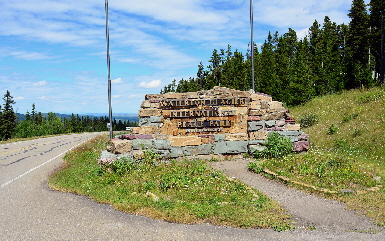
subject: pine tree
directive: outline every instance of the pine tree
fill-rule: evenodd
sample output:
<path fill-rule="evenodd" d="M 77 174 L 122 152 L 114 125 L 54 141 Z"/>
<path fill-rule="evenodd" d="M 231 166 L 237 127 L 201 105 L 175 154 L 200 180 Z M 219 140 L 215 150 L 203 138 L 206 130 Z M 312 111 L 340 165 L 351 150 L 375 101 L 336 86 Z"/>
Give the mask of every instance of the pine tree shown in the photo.
<path fill-rule="evenodd" d="M 340 91 L 344 89 L 347 84 L 347 71 L 346 66 L 348 62 L 348 57 L 349 57 L 347 53 L 346 40 L 348 35 L 349 29 L 348 25 L 342 24 L 337 26 L 338 38 L 339 45 L 340 47 L 339 51 L 341 60 L 341 64 L 338 68 L 340 72 L 339 73 L 340 77 L 339 78 L 340 81 L 336 87 L 336 91 Z"/>
<path fill-rule="evenodd" d="M 346 40 L 347 54 L 348 59 L 346 67 L 347 78 L 346 87 L 347 89 L 356 88 L 363 86 L 367 86 L 371 84 L 371 79 L 370 70 L 368 65 L 369 61 L 369 45 L 368 41 L 369 29 L 369 16 L 366 9 L 366 6 L 363 0 L 353 0 L 352 6 L 348 15 L 351 19 L 351 22 L 349 24 L 349 30 L 348 35 Z"/>
<path fill-rule="evenodd" d="M 37 113 L 36 114 L 35 105 L 33 102 L 32 107 L 31 116 L 30 116 L 33 121 L 35 122 L 35 118 Z"/>
<path fill-rule="evenodd" d="M 31 113 L 30 115 L 29 111 L 27 111 L 25 116 L 25 120 L 26 120 L 30 121 L 31 119 Z"/>
<path fill-rule="evenodd" d="M 330 21 L 330 18 L 326 16 L 325 18 L 321 35 L 321 41 L 322 71 L 322 79 L 320 80 L 319 93 L 323 95 L 341 91 L 343 87 L 343 79 L 341 75 L 343 71 L 342 67 L 342 58 L 341 43 L 339 37 L 339 27 L 337 27 L 336 23 Z"/>
<path fill-rule="evenodd" d="M 41 112 L 38 112 L 35 116 L 35 122 L 37 125 L 41 125 L 43 121 L 44 118 Z"/>
<path fill-rule="evenodd" d="M 287 101 L 287 105 L 296 105 L 304 103 L 309 100 L 315 96 L 315 90 L 312 76 L 310 52 L 310 44 L 306 36 L 305 38 L 297 43 L 297 54 L 295 59 L 293 65 L 294 72 L 292 73 L 293 77 L 291 82 L 290 82 L 287 90 L 290 94 L 289 98 Z"/>
<path fill-rule="evenodd" d="M 198 69 L 197 76 L 199 84 L 199 89 L 202 90 L 204 85 L 203 83 L 203 79 L 204 80 L 206 76 L 205 75 L 204 67 L 202 62 L 200 62 L 199 66 L 198 64 Z"/>
<path fill-rule="evenodd" d="M 324 77 L 323 72 L 322 47 L 322 33 L 321 26 L 316 19 L 313 24 L 309 29 L 310 47 L 311 69 L 313 76 L 313 80 L 312 80 L 315 86 L 316 95 L 322 95 L 322 80 Z"/>
<path fill-rule="evenodd" d="M 382 31 L 384 23 L 385 1 L 383 0 L 371 0 L 369 6 L 370 16 L 369 20 L 370 30 L 370 51 L 373 56 L 374 67 L 375 73 L 375 78 L 379 78 L 383 70 L 382 70 L 385 66 L 383 66 L 384 58 L 384 46 L 380 46 L 384 44 L 382 41 Z M 382 82 L 383 84 L 383 79 Z"/>
<path fill-rule="evenodd" d="M 296 59 L 297 51 L 297 36 L 294 30 L 289 28 L 289 32 L 278 38 L 278 44 L 276 53 L 277 73 L 279 77 L 274 84 L 275 84 L 275 90 L 272 94 L 273 98 L 280 101 L 287 103 L 289 99 L 290 94 L 287 89 L 291 82 L 295 82 L 294 77 L 295 79 L 294 71 L 295 73 L 294 67 L 294 63 Z"/>
<path fill-rule="evenodd" d="M 16 103 L 8 90 L 4 96 L 3 99 L 5 102 L 4 106 L 1 110 L 1 106 L 0 109 L 0 140 L 5 140 L 10 139 L 13 135 L 14 134 L 17 122 L 17 117 L 13 109 L 12 105 Z"/>
<path fill-rule="evenodd" d="M 309 29 L 309 35 L 302 40 L 298 40 L 295 31 L 291 29 L 281 37 L 277 31 L 274 35 L 270 33 L 258 53 L 258 48 L 254 46 L 255 52 L 254 59 L 255 91 L 261 92 L 272 95 L 274 99 L 293 105 L 300 104 L 314 97 L 353 88 L 364 86 L 372 86 L 375 82 L 370 75 L 372 71 L 379 72 L 379 49 L 378 45 L 379 39 L 379 17 L 385 10 L 382 4 L 385 0 L 371 0 L 371 13 L 370 20 L 363 0 L 353 0 L 348 16 L 352 19 L 349 25 L 338 25 L 325 15 L 322 27 L 316 20 Z M 198 66 L 197 78 L 182 79 L 175 87 L 175 79 L 172 85 L 165 86 L 161 93 L 174 89 L 178 92 L 196 91 L 202 89 L 210 89 L 218 85 L 240 90 L 248 90 L 251 85 L 251 67 L 250 50 L 246 54 L 246 60 L 241 52 L 230 50 L 232 46 L 228 45 L 227 50 L 222 49 L 218 51 L 214 49 L 206 70 L 201 62 Z"/>
<path fill-rule="evenodd" d="M 211 59 L 209 61 L 210 63 L 208 67 L 209 73 L 207 77 L 205 82 L 204 89 L 210 89 L 214 87 L 215 86 L 220 86 L 221 70 L 222 57 L 221 56 L 215 48 L 212 53 Z"/>
<path fill-rule="evenodd" d="M 274 95 L 277 88 L 280 88 L 276 84 L 279 79 L 277 72 L 277 65 L 275 55 L 276 47 L 278 39 L 278 33 L 277 31 L 273 37 L 269 31 L 267 39 L 262 46 L 260 57 L 260 67 L 258 89 L 257 87 L 256 91 L 261 92 L 272 95 Z"/>
<path fill-rule="evenodd" d="M 226 52 L 227 55 L 225 61 L 223 62 L 221 75 L 222 77 L 221 82 L 221 86 L 232 88 L 240 90 L 247 90 L 250 88 L 249 81 L 246 76 L 245 67 L 245 63 L 243 54 L 237 50 L 233 54 L 230 45 L 228 45 L 228 49 Z"/>

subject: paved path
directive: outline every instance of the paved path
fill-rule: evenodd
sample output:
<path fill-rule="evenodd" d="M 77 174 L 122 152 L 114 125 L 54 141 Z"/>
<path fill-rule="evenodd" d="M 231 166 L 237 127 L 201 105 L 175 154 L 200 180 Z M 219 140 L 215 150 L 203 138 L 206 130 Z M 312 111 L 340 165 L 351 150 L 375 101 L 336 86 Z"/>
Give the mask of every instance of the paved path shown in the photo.
<path fill-rule="evenodd" d="M 355 232 L 347 232 L 330 229 L 310 231 L 302 228 L 287 232 L 276 232 L 272 230 L 249 230 L 207 225 L 183 225 L 154 220 L 139 216 L 131 215 L 114 210 L 111 206 L 97 203 L 82 196 L 72 194 L 53 191 L 47 187 L 47 178 L 62 162 L 61 158 L 65 151 L 96 135 L 91 133 L 86 134 L 68 135 L 40 139 L 33 141 L 26 141 L 13 144 L 0 145 L 0 240 L 153 240 L 350 240 L 385 240 L 383 233 L 373 235 Z"/>
<path fill-rule="evenodd" d="M 250 186 L 260 190 L 271 198 L 279 202 L 294 217 L 296 228 L 305 228 L 314 227 L 318 230 L 328 232 L 332 231 L 340 233 L 352 231 L 359 232 L 364 232 L 370 230 L 382 230 L 375 223 L 362 216 L 356 214 L 354 211 L 345 209 L 345 205 L 337 201 L 333 201 L 321 198 L 317 196 L 308 194 L 288 187 L 275 181 L 269 180 L 260 175 L 247 171 L 247 167 L 248 161 L 244 160 L 227 161 L 211 163 L 213 167 L 220 170 L 224 170 L 228 176 L 237 178 Z"/>

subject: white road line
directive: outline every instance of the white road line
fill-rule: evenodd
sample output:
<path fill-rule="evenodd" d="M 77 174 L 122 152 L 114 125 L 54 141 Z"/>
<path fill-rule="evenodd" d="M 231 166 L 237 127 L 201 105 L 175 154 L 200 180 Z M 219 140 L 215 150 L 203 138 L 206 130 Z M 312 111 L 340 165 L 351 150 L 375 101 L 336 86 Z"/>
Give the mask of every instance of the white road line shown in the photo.
<path fill-rule="evenodd" d="M 31 169 L 15 178 L 1 185 L 0 188 L 2 188 L 6 186 L 16 180 L 37 169 L 46 164 L 63 155 L 67 152 L 73 149 L 87 141 L 91 139 L 92 138 L 87 138 L 86 140 L 80 143 L 64 152 L 45 162 Z"/>

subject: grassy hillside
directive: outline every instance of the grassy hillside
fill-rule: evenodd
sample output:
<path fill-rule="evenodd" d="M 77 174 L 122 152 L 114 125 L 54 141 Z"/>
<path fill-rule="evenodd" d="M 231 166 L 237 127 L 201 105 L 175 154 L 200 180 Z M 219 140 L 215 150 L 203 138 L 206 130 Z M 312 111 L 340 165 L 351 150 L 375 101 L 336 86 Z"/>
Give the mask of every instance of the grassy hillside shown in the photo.
<path fill-rule="evenodd" d="M 249 170 L 260 173 L 272 178 L 277 178 L 291 186 L 318 194 L 334 200 L 339 200 L 346 203 L 348 208 L 357 210 L 376 221 L 380 226 L 385 226 L 385 110 L 385 89 L 379 87 L 366 90 L 357 90 L 345 91 L 339 94 L 330 95 L 317 98 L 301 106 L 290 108 L 291 114 L 302 126 L 302 130 L 310 136 L 311 148 L 307 153 L 293 154 L 276 158 L 260 159 L 249 164 Z"/>
<path fill-rule="evenodd" d="M 378 87 L 366 90 L 356 90 L 346 91 L 339 94 L 325 96 L 317 98 L 306 104 L 290 109 L 292 116 L 306 124 L 316 121 L 315 125 L 301 129 L 309 135 L 312 147 L 309 155 L 303 155 L 309 158 L 305 162 L 316 163 L 318 159 L 322 161 L 313 166 L 318 167 L 327 164 L 333 164 L 337 159 L 340 165 L 329 169 L 332 173 L 327 173 L 325 168 L 320 178 L 310 177 L 316 181 L 310 183 L 316 186 L 325 186 L 330 189 L 337 186 L 339 181 L 346 188 L 359 189 L 365 186 L 369 187 L 375 184 L 383 186 L 376 192 L 369 192 L 350 194 L 341 194 L 330 195 L 329 198 L 335 199 L 345 202 L 349 208 L 359 211 L 372 218 L 381 226 L 385 226 L 385 190 L 384 186 L 385 176 L 385 89 Z M 296 165 L 300 166 L 303 162 L 300 155 L 293 158 Z M 312 179 L 302 176 L 306 182 Z M 337 184 L 333 184 L 334 180 L 337 180 Z M 359 178 L 358 183 L 354 178 Z M 312 159 L 308 157 L 316 157 Z"/>
<path fill-rule="evenodd" d="M 368 90 L 354 90 L 342 92 L 341 94 L 330 95 L 317 98 L 304 105 L 290 109 L 292 115 L 298 122 L 311 115 L 317 119 L 317 123 L 307 128 L 301 128 L 305 133 L 309 134 L 310 139 L 313 149 L 324 151 L 340 152 L 349 154 L 356 159 L 359 165 L 365 165 L 365 168 L 375 173 L 385 179 L 385 92 L 384 88 L 373 88 Z"/>

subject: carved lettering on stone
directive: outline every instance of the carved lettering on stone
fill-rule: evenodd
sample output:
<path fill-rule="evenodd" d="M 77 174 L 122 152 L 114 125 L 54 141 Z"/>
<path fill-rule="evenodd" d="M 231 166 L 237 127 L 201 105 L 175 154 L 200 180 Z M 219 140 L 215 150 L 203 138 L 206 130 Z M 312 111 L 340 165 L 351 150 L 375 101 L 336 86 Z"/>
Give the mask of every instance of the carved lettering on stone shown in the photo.
<path fill-rule="evenodd" d="M 140 127 L 132 128 L 133 143 L 137 147 L 142 142 L 146 141 L 154 145 L 155 151 L 161 155 L 173 158 L 185 155 L 234 155 L 264 147 L 260 144 L 265 142 L 270 132 L 275 131 L 290 138 L 297 150 L 302 151 L 308 149 L 308 136 L 300 131 L 300 127 L 284 108 L 281 102 L 273 101 L 272 97 L 266 94 L 235 90 L 224 87 L 215 87 L 210 90 L 202 90 L 197 92 L 179 93 L 153 94 L 147 95 L 138 112 Z M 149 133 L 153 138 L 145 140 Z M 131 154 L 134 154 L 135 148 L 132 148 Z M 132 147 L 125 144 L 128 150 Z"/>

